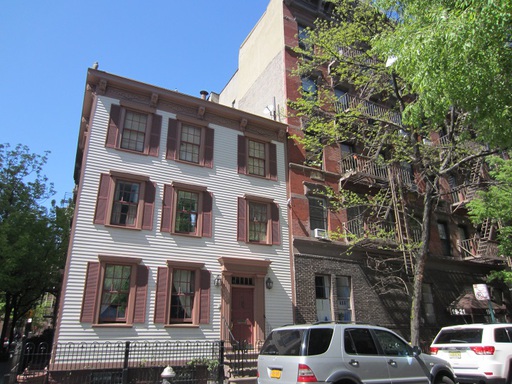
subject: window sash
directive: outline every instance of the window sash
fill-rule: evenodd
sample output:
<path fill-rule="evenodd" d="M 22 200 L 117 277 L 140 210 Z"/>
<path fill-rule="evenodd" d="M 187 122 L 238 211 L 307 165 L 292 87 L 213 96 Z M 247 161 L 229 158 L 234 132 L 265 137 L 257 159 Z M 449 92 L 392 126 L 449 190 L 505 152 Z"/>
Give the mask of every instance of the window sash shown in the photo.
<path fill-rule="evenodd" d="M 268 205 L 266 204 L 251 202 L 249 202 L 249 213 L 248 217 L 249 223 L 249 242 L 255 242 L 266 243 L 268 236 Z"/>
<path fill-rule="evenodd" d="M 131 286 L 132 266 L 128 265 L 106 264 L 104 268 L 100 306 L 99 319 L 99 323 L 127 323 L 128 308 Z"/>
<path fill-rule="evenodd" d="M 127 109 L 125 116 L 121 140 L 121 148 L 140 152 L 144 152 L 145 148 L 146 133 L 148 124 L 148 115 L 128 110 Z"/>
<path fill-rule="evenodd" d="M 249 140 L 248 147 L 248 173 L 254 175 L 266 177 L 266 151 L 265 144 L 257 141 Z"/>
<path fill-rule="evenodd" d="M 179 159 L 185 161 L 194 163 L 198 165 L 200 161 L 201 143 L 201 137 L 202 129 L 200 128 L 187 125 L 183 125 L 181 129 L 180 146 L 179 155 Z"/>
<path fill-rule="evenodd" d="M 141 184 L 127 181 L 119 180 L 116 183 L 112 207 L 111 219 L 110 224 L 131 227 L 135 226 L 137 223 L 137 217 L 140 193 L 140 185 Z"/>
<path fill-rule="evenodd" d="M 178 190 L 176 195 L 177 195 L 176 215 L 175 222 L 175 232 L 182 233 L 197 233 L 199 212 L 199 202 L 200 200 L 199 193 L 187 191 Z"/>
<path fill-rule="evenodd" d="M 310 225 L 310 229 L 313 230 L 318 228 L 321 229 L 327 229 L 327 201 L 323 198 L 309 196 L 311 197 L 308 197 L 309 203 Z"/>
<path fill-rule="evenodd" d="M 171 300 L 170 319 L 171 323 L 193 323 L 194 303 L 196 293 L 195 290 L 195 277 L 196 273 L 192 270 L 174 269 L 172 277 L 171 296 Z"/>

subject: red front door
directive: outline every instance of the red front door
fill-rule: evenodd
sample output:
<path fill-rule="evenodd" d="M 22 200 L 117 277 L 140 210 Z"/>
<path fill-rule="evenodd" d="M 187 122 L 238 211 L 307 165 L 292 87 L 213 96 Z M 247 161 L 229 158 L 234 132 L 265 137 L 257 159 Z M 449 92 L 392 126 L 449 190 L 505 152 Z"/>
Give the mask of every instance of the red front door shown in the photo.
<path fill-rule="evenodd" d="M 238 341 L 244 341 L 248 344 L 252 344 L 254 323 L 254 301 L 253 296 L 254 292 L 254 288 L 242 288 L 232 287 L 232 298 L 231 317 L 233 326 L 232 331 L 234 338 Z"/>

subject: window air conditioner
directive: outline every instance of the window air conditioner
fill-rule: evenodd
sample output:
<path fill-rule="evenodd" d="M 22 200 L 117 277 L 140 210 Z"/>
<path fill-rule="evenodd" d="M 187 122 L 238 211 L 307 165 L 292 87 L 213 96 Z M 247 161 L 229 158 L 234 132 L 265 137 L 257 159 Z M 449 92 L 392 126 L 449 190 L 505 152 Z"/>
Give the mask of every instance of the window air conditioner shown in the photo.
<path fill-rule="evenodd" d="M 326 230 L 324 229 L 317 228 L 315 229 L 314 230 L 314 236 L 317 240 L 318 239 L 328 240 L 328 234 Z"/>

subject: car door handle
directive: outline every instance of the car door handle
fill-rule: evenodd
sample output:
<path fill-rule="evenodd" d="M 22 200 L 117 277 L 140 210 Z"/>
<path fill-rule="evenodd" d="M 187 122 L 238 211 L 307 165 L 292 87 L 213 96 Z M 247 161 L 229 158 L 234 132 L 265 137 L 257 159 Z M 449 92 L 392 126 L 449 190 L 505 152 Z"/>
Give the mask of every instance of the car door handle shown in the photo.
<path fill-rule="evenodd" d="M 349 364 L 355 367 L 358 367 L 359 366 L 359 362 L 356 360 L 353 359 L 349 361 Z"/>
<path fill-rule="evenodd" d="M 394 367 L 398 366 L 397 365 L 396 361 L 391 359 L 388 361 L 388 364 Z"/>

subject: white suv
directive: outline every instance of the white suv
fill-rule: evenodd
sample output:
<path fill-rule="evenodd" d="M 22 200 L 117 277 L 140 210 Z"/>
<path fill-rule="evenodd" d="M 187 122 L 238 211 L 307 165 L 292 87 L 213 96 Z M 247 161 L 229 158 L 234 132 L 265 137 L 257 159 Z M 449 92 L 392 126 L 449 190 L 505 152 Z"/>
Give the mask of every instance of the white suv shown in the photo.
<path fill-rule="evenodd" d="M 443 327 L 438 334 L 431 345 L 430 350 L 431 354 L 442 358 L 450 362 L 460 383 L 511 383 L 512 377 L 511 367 L 512 355 L 512 324 L 497 324 L 469 324 Z"/>
<path fill-rule="evenodd" d="M 318 323 L 320 324 L 286 326 L 274 329 L 267 338 L 258 356 L 258 384 L 296 384 L 300 383 L 317 384 L 359 384 L 363 383 L 382 384 L 430 384 L 454 384 L 456 379 L 449 363 L 441 359 L 423 353 L 416 347 L 412 347 L 402 338 L 388 329 L 378 326 L 332 323 Z"/>

